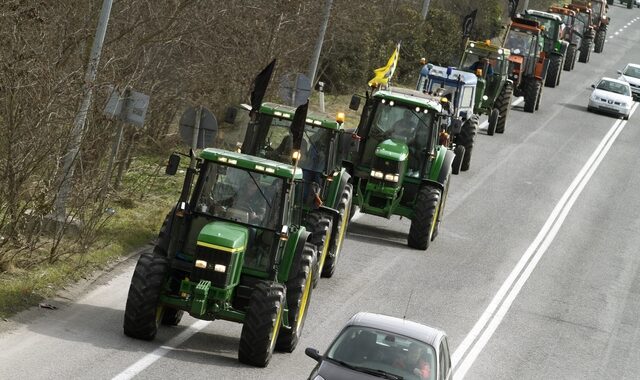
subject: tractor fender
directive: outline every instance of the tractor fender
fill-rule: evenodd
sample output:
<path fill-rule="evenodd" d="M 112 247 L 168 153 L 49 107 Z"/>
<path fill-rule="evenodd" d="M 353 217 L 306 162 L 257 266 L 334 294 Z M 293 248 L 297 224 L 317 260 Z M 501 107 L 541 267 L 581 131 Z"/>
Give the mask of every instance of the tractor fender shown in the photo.
<path fill-rule="evenodd" d="M 570 45 L 568 41 L 564 40 L 563 39 L 560 43 L 560 52 L 563 56 L 566 55 L 567 49 L 568 51 L 569 45 Z"/>
<path fill-rule="evenodd" d="M 327 197 L 324 203 L 330 207 L 337 208 L 338 203 L 341 195 L 346 185 L 351 177 L 349 173 L 345 168 L 341 168 L 338 174 L 334 176 L 330 186 L 329 187 Z"/>
<path fill-rule="evenodd" d="M 281 258 L 277 276 L 278 283 L 284 283 L 289 279 L 292 274 L 293 268 L 291 268 L 295 255 L 301 255 L 305 245 L 310 235 L 310 232 L 306 230 L 304 226 L 300 226 L 295 232 L 290 234 L 285 245 L 283 255 Z"/>
<path fill-rule="evenodd" d="M 439 183 L 439 188 L 444 189 L 444 186 L 447 176 L 451 173 L 453 160 L 455 158 L 455 154 L 450 150 L 443 146 L 438 146 L 436 156 L 433 165 L 430 171 L 428 181 L 434 183 Z"/>

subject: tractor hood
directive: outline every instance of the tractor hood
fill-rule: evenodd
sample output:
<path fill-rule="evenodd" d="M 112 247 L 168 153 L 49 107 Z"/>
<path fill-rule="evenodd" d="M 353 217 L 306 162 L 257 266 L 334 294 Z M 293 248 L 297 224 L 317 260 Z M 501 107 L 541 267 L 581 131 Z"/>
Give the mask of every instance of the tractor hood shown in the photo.
<path fill-rule="evenodd" d="M 228 222 L 220 221 L 214 221 L 204 226 L 200 232 L 197 239 L 197 245 L 233 253 L 244 251 L 248 238 L 248 230 L 246 227 Z"/>
<path fill-rule="evenodd" d="M 383 141 L 376 147 L 375 154 L 378 157 L 387 160 L 396 161 L 401 162 L 407 160 L 409 154 L 409 150 L 405 142 L 400 141 L 391 139 L 388 139 Z"/>

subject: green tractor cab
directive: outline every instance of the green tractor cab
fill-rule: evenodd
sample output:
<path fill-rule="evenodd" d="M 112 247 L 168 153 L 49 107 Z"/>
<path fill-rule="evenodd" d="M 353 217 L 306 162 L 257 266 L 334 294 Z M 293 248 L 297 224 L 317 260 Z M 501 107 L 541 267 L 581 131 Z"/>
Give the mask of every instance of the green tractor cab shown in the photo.
<path fill-rule="evenodd" d="M 309 233 L 302 224 L 303 172 L 299 167 L 239 153 L 215 149 L 205 149 L 197 159 L 192 156 L 179 201 L 166 218 L 153 251 L 141 255 L 132 278 L 125 309 L 124 332 L 130 337 L 149 340 L 154 338 L 160 324 L 177 325 L 184 312 L 203 320 L 223 319 L 243 323 L 238 356 L 241 362 L 257 366 L 267 366 L 274 349 L 291 352 L 296 346 L 308 311 L 316 249 L 309 241 Z M 168 175 L 176 172 L 179 161 L 174 154 L 167 169 Z"/>
<path fill-rule="evenodd" d="M 509 77 L 509 58 L 511 54 L 510 50 L 493 44 L 489 41 L 468 41 L 465 48 L 458 70 L 469 72 L 477 76 L 477 89 L 475 94 L 473 114 L 488 116 L 487 134 L 504 133 L 508 114 L 510 108 L 513 91 L 513 81 Z"/>
<path fill-rule="evenodd" d="M 300 151 L 301 155 L 299 166 L 303 174 L 303 202 L 302 223 L 311 234 L 310 241 L 316 245 L 318 252 L 317 273 L 324 277 L 331 277 L 335 271 L 348 224 L 352 203 L 353 191 L 350 175 L 342 166 L 342 162 L 348 152 L 353 132 L 344 128 L 344 114 L 338 114 L 335 118 L 320 112 L 308 112 L 305 121 Z M 266 102 L 261 105 L 253 120 L 249 123 L 242 147 L 244 153 L 285 163 L 291 162 L 292 134 L 291 126 L 295 108 L 289 106 Z"/>
<path fill-rule="evenodd" d="M 542 34 L 544 37 L 543 51 L 549 60 L 549 66 L 544 85 L 548 87 L 556 87 L 560 82 L 561 73 L 564 66 L 566 54 L 569 43 L 563 39 L 563 18 L 556 14 L 542 11 L 527 9 L 523 16 L 525 19 L 534 20 L 540 23 Z"/>
<path fill-rule="evenodd" d="M 440 127 L 450 115 L 444 112 L 439 98 L 428 95 L 420 91 L 400 88 L 392 88 L 377 91 L 367 97 L 357 130 L 351 156 L 345 163 L 353 176 L 355 194 L 354 201 L 363 213 L 389 218 L 395 214 L 412 220 L 407 243 L 410 247 L 425 250 L 436 236 L 442 216 L 455 154 L 440 142 Z M 350 108 L 357 109 L 358 101 L 352 101 Z"/>

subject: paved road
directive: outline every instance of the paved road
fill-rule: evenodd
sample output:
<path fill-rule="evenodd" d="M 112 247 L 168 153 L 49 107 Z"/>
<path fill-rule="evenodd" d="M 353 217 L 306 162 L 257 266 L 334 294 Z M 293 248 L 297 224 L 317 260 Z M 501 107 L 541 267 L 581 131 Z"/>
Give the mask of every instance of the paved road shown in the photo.
<path fill-rule="evenodd" d="M 102 276 L 90 292 L 56 310 L 32 310 L 3 325 L 5 332 L 0 335 L 0 378 L 59 379 L 104 379 L 134 375 L 141 379 L 200 377 L 223 379 L 305 379 L 315 362 L 303 354 L 307 345 L 324 350 L 339 329 L 354 312 L 364 310 L 400 316 L 443 328 L 449 334 L 457 371 L 468 379 L 589 378 L 637 378 L 640 373 L 640 271 L 639 245 L 640 175 L 635 169 L 640 166 L 640 110 L 627 122 L 585 112 L 590 84 L 602 75 L 612 76 L 629 61 L 640 62 L 640 12 L 615 6 L 611 7 L 612 25 L 604 54 L 593 54 L 589 64 L 577 63 L 574 72 L 563 72 L 560 88 L 545 88 L 540 111 L 534 115 L 523 113 L 521 106 L 513 107 L 505 135 L 479 135 L 470 171 L 454 178 L 440 235 L 426 253 L 405 247 L 409 221 L 361 216 L 351 225 L 341 263 L 334 278 L 321 281 L 314 294 L 300 347 L 293 354 L 276 354 L 267 369 L 245 367 L 236 360 L 241 325 L 223 321 L 208 323 L 185 317 L 179 327 L 161 329 L 155 342 L 140 342 L 122 335 L 122 316 L 134 258 Z"/>

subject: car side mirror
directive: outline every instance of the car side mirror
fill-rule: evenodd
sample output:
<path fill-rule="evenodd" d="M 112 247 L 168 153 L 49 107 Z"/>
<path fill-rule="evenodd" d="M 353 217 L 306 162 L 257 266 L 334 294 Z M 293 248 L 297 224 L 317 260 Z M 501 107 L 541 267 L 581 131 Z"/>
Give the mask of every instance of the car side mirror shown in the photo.
<path fill-rule="evenodd" d="M 622 71 L 621 70 L 617 70 L 617 73 L 622 75 Z"/>
<path fill-rule="evenodd" d="M 234 107 L 226 107 L 225 112 L 224 121 L 229 124 L 234 124 L 237 116 L 237 109 Z"/>
<path fill-rule="evenodd" d="M 349 108 L 355 111 L 356 111 L 359 109 L 360 101 L 360 97 L 356 95 L 353 95 L 350 101 Z"/>
<path fill-rule="evenodd" d="M 180 161 L 180 157 L 178 154 L 174 153 L 170 155 L 165 171 L 165 174 L 170 175 L 174 175 L 178 172 L 177 171 Z"/>
<path fill-rule="evenodd" d="M 305 350 L 305 354 L 310 357 L 319 362 L 322 360 L 322 357 L 317 349 L 309 347 L 308 346 Z"/>
<path fill-rule="evenodd" d="M 595 84 L 591 84 L 591 87 L 594 88 L 596 87 Z"/>

